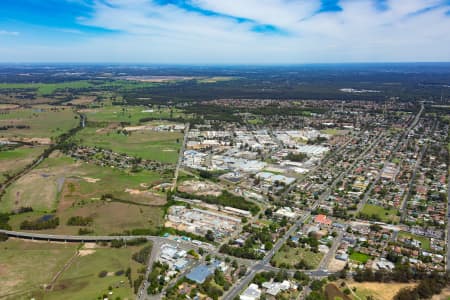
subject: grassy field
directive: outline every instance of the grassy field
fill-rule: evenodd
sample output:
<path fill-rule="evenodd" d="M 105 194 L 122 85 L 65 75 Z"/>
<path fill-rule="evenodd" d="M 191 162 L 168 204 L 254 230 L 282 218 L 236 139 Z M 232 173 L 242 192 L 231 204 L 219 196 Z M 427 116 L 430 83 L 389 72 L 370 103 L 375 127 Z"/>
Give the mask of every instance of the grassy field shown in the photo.
<path fill-rule="evenodd" d="M 8 241 L 0 243 L 0 278 L 2 278 L 2 283 L 0 286 L 0 299 L 30 299 L 31 291 L 38 289 L 42 284 L 46 284 L 50 282 L 54 276 L 76 252 L 77 245 L 73 244 L 62 244 L 38 242 L 25 241 L 9 239 Z"/>
<path fill-rule="evenodd" d="M 413 239 L 421 242 L 421 248 L 428 251 L 431 250 L 430 244 L 430 240 L 429 238 L 413 234 L 404 231 L 400 231 L 398 235 L 398 238 L 402 238 Z"/>
<path fill-rule="evenodd" d="M 130 90 L 142 88 L 146 88 L 151 87 L 157 85 L 157 83 L 145 82 L 131 81 L 125 80 L 103 81 L 91 81 L 82 80 L 78 81 L 73 81 L 57 83 L 0 83 L 0 90 L 20 90 L 24 89 L 36 91 L 36 96 L 42 96 L 51 95 L 58 91 L 63 91 L 67 89 L 73 90 L 88 89 L 92 89 L 96 90 L 110 88 L 108 89 L 123 90 Z"/>
<path fill-rule="evenodd" d="M 353 252 L 350 256 L 349 258 L 354 261 L 361 262 L 359 263 L 365 264 L 370 258 L 370 256 L 369 255 L 357 252 Z"/>
<path fill-rule="evenodd" d="M 37 106 L 33 108 L 19 108 L 0 114 L 0 127 L 9 126 L 29 126 L 29 128 L 12 128 L 0 131 L 0 138 L 49 138 L 58 136 L 76 126 L 79 122 L 78 118 L 71 108 L 64 107 Z"/>
<path fill-rule="evenodd" d="M 73 82 L 53 83 L 0 83 L 0 90 L 9 89 L 7 90 L 25 89 L 36 90 L 37 96 L 49 95 L 53 94 L 56 90 L 73 89 L 83 89 L 91 87 L 93 85 L 87 81 L 71 81 Z"/>
<path fill-rule="evenodd" d="M 0 298 L 5 299 L 84 299 L 94 299 L 105 294 L 109 295 L 109 287 L 112 287 L 111 299 L 118 297 L 122 299 L 134 299 L 133 292 L 124 274 L 116 276 L 115 272 L 131 267 L 132 281 L 138 277 L 137 270 L 143 266 L 132 260 L 132 254 L 137 252 L 144 246 L 136 246 L 119 249 L 99 246 L 94 244 L 86 245 L 79 249 L 79 244 L 70 244 L 24 241 L 11 239 L 0 244 L 0 275 L 3 279 L 0 288 Z M 56 278 L 51 290 L 44 290 L 43 286 L 51 283 Z M 106 271 L 108 276 L 101 278 L 97 275 L 102 271 Z M 58 278 L 54 277 L 60 270 L 64 270 Z"/>
<path fill-rule="evenodd" d="M 13 175 L 21 170 L 35 159 L 44 151 L 45 147 L 41 146 L 30 147 L 28 146 L 24 146 L 12 150 L 0 151 L 0 184 L 6 180 L 6 174 Z"/>
<path fill-rule="evenodd" d="M 78 132 L 73 139 L 76 143 L 87 146 L 96 146 L 107 149 L 111 149 L 115 152 L 127 154 L 145 159 L 158 161 L 168 163 L 175 163 L 178 158 L 178 152 L 181 147 L 183 139 L 183 134 L 178 132 L 165 132 L 146 130 L 132 132 L 129 136 L 115 131 L 109 132 L 99 132 L 99 128 L 88 127 Z"/>
<path fill-rule="evenodd" d="M 134 173 L 129 173 L 119 170 L 75 161 L 67 156 L 59 154 L 46 159 L 43 163 L 10 186 L 2 199 L 1 212 L 8 212 L 21 207 L 33 207 L 33 212 L 12 216 L 10 223 L 15 230 L 20 229 L 20 224 L 25 220 L 34 220 L 50 213 L 54 214 L 60 218 L 60 224 L 57 229 L 42 231 L 63 234 L 78 234 L 79 227 L 66 225 L 68 219 L 73 216 L 92 217 L 94 221 L 91 229 L 93 234 L 107 234 L 120 232 L 137 228 L 155 228 L 163 223 L 163 210 L 161 206 L 165 204 L 165 195 L 147 190 L 142 184 L 149 185 L 160 182 L 161 176 L 155 172 L 145 171 Z M 102 195 L 111 194 L 124 202 L 101 200 Z"/>
<path fill-rule="evenodd" d="M 355 294 L 361 299 L 365 299 L 370 296 L 372 296 L 374 300 L 392 300 L 399 290 L 406 287 L 414 287 L 416 284 L 394 283 L 379 283 L 365 282 L 361 283 L 353 282 L 347 284 L 351 289 L 356 288 Z"/>
<path fill-rule="evenodd" d="M 323 253 L 315 253 L 300 247 L 296 248 L 291 247 L 286 244 L 274 255 L 273 262 L 278 266 L 284 263 L 293 266 L 301 261 L 302 259 L 306 261 L 307 264 L 314 268 L 318 266 L 323 256 Z"/>
<path fill-rule="evenodd" d="M 105 294 L 115 300 L 117 296 L 121 299 L 134 299 L 133 292 L 125 275 L 116 276 L 114 273 L 121 270 L 125 271 L 129 267 L 133 270 L 132 277 L 133 281 L 137 277 L 135 269 L 143 267 L 131 259 L 132 254 L 138 251 L 141 247 L 129 247 L 117 249 L 109 248 L 91 249 L 93 253 L 77 257 L 67 270 L 61 276 L 55 283 L 53 291 L 44 293 L 42 291 L 34 293 L 35 299 L 71 299 L 75 300 L 94 299 Z M 97 275 L 102 271 L 108 271 L 108 276 L 101 278 Z M 111 291 L 112 295 L 109 295 L 109 287 L 112 287 Z"/>
<path fill-rule="evenodd" d="M 150 109 L 144 106 L 112 106 L 108 105 L 100 108 L 95 108 L 82 110 L 82 112 L 86 114 L 88 121 L 93 122 L 105 122 L 112 123 L 128 122 L 132 125 L 136 125 L 139 124 L 139 120 L 145 118 L 165 119 L 170 118 L 178 118 L 184 115 L 181 110 L 176 109 L 172 109 L 172 114 L 171 109 L 167 108 L 162 108 L 160 109 L 156 108 Z"/>
<path fill-rule="evenodd" d="M 164 223 L 163 214 L 163 209 L 160 207 L 147 207 L 115 202 L 93 201 L 75 207 L 71 207 L 65 210 L 58 209 L 55 214 L 60 218 L 60 224 L 56 229 L 41 230 L 38 232 L 43 233 L 78 235 L 78 230 L 82 227 L 74 226 L 68 226 L 67 221 L 71 216 L 93 217 L 93 225 L 85 228 L 92 230 L 91 235 L 107 235 L 115 233 L 121 233 L 127 230 L 147 228 L 145 229 L 155 229 Z M 26 220 L 35 220 L 45 215 L 45 213 L 35 212 L 13 215 L 9 223 L 15 231 L 20 229 L 20 223 Z"/>
<path fill-rule="evenodd" d="M 380 206 L 370 204 L 366 204 L 363 208 L 361 212 L 362 213 L 370 216 L 375 215 L 382 221 L 385 222 L 394 221 L 392 222 L 397 222 L 399 221 L 399 217 L 397 216 L 398 210 L 396 209 L 386 209 Z"/>
<path fill-rule="evenodd" d="M 239 79 L 238 77 L 224 76 L 215 76 L 213 77 L 203 78 L 197 79 L 197 82 L 200 83 L 215 83 L 219 82 L 235 80 Z"/>

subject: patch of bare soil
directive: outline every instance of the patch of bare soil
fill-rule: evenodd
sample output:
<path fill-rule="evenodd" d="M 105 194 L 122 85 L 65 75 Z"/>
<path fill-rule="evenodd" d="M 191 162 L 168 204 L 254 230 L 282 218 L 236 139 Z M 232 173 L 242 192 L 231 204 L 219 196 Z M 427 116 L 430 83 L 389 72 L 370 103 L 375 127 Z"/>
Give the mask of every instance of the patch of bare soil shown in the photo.
<path fill-rule="evenodd" d="M 120 127 L 120 124 L 116 123 L 109 123 L 108 126 L 96 130 L 96 133 L 101 134 L 105 134 L 110 133 L 114 131 L 119 127 Z"/>
<path fill-rule="evenodd" d="M 20 106 L 16 104 L 6 104 L 0 103 L 0 110 L 11 110 L 19 108 Z"/>
<path fill-rule="evenodd" d="M 78 255 L 81 256 L 85 256 L 95 253 L 96 251 L 92 249 L 82 249 L 78 251 Z"/>
<path fill-rule="evenodd" d="M 80 105 L 89 104 L 95 101 L 96 97 L 94 96 L 80 96 L 75 99 L 65 103 L 65 104 Z"/>
<path fill-rule="evenodd" d="M 329 271 L 332 272 L 337 272 L 343 270 L 346 264 L 346 262 L 341 260 L 338 260 L 334 258 L 330 261 L 328 268 Z"/>
<path fill-rule="evenodd" d="M 367 282 L 358 283 L 356 282 L 347 282 L 348 286 L 353 289 L 355 286 L 358 291 L 364 291 L 364 294 L 368 294 L 372 295 L 375 300 L 392 300 L 398 292 L 400 290 L 407 287 L 412 288 L 417 285 L 413 283 L 389 283 Z"/>
<path fill-rule="evenodd" d="M 185 181 L 181 183 L 178 187 L 179 191 L 196 195 L 202 195 L 209 196 L 207 195 L 216 196 L 220 196 L 222 192 L 222 188 L 219 186 L 215 184 L 207 182 L 190 180 L 189 181 Z"/>
<path fill-rule="evenodd" d="M 20 142 L 32 144 L 49 145 L 53 144 L 50 138 L 39 138 L 35 137 L 33 138 L 0 138 L 0 141 L 3 142 Z"/>

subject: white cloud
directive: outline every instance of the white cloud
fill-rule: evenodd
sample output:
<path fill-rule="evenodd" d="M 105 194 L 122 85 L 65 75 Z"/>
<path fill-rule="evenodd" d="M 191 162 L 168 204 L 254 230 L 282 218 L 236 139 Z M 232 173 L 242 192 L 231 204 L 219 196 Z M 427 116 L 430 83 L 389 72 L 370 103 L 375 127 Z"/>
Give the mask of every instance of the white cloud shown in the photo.
<path fill-rule="evenodd" d="M 1 35 L 8 36 L 18 36 L 20 33 L 16 31 L 12 31 L 0 30 L 0 37 Z"/>
<path fill-rule="evenodd" d="M 117 31 L 117 33 L 78 40 L 69 46 L 49 47 L 42 45 L 32 52 L 36 60 L 48 60 L 71 61 L 112 61 L 168 63 L 288 63 L 321 62 L 384 61 L 450 61 L 450 17 L 445 14 L 450 8 L 440 0 L 387 0 L 385 10 L 379 10 L 372 0 L 340 0 L 342 11 L 316 14 L 320 6 L 320 0 L 190 0 L 190 4 L 204 10 L 213 11 L 215 15 L 205 15 L 197 11 L 190 11 L 170 4 L 161 6 L 150 0 L 96 0 L 93 6 L 94 12 L 91 17 L 78 19 L 81 24 Z M 290 34 L 267 34 L 251 31 L 255 24 L 272 25 Z M 242 22 L 236 18 L 250 20 Z"/>

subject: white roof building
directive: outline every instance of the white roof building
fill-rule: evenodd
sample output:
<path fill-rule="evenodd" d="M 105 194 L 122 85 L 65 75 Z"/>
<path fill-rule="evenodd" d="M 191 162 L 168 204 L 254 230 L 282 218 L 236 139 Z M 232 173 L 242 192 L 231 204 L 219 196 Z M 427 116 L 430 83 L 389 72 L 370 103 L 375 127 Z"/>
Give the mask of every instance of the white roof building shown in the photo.
<path fill-rule="evenodd" d="M 261 291 L 258 286 L 258 285 L 252 283 L 249 286 L 240 296 L 240 300 L 254 300 L 259 299 L 261 295 Z"/>
<path fill-rule="evenodd" d="M 282 282 L 265 282 L 261 285 L 266 289 L 266 293 L 272 296 L 275 296 L 282 291 L 288 290 L 291 286 L 290 282 L 286 280 Z"/>

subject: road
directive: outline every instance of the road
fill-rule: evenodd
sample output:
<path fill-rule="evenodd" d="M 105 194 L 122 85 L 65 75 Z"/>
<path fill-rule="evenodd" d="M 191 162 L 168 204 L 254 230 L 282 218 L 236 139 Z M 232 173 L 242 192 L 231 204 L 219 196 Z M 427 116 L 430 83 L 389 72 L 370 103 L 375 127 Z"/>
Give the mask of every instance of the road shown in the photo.
<path fill-rule="evenodd" d="M 373 150 L 375 145 L 379 142 L 384 135 L 380 133 L 374 141 L 369 145 L 365 149 L 355 160 L 355 162 L 346 170 L 340 173 L 339 175 L 330 185 L 314 204 L 310 207 L 310 211 L 301 217 L 285 234 L 281 239 L 279 239 L 271 251 L 267 253 L 263 260 L 250 267 L 248 273 L 225 294 L 223 300 L 231 300 L 238 296 L 245 287 L 250 284 L 256 273 L 262 270 L 266 270 L 270 268 L 268 265 L 273 256 L 294 232 L 298 230 L 303 223 L 310 217 L 312 211 L 318 207 L 321 201 L 328 198 L 332 190 L 336 185 L 347 173 L 355 168 L 357 164 L 368 152 Z M 340 231 L 337 238 L 335 240 L 332 247 L 321 262 L 319 269 L 315 271 L 314 275 L 318 277 L 323 276 L 327 276 L 329 273 L 325 269 L 333 257 L 336 251 L 339 246 L 344 234 L 344 231 Z M 423 104 L 422 107 L 410 128 L 414 127 L 417 123 L 420 116 L 423 110 Z"/>
<path fill-rule="evenodd" d="M 178 177 L 180 168 L 183 160 L 185 147 L 186 145 L 188 135 L 190 127 L 190 123 L 186 123 L 182 146 L 181 145 L 180 151 L 178 157 L 177 163 L 174 174 L 174 177 L 171 190 L 174 191 L 176 187 Z"/>
<path fill-rule="evenodd" d="M 344 235 L 345 229 L 338 231 L 338 236 L 334 238 L 332 246 L 329 250 L 324 256 L 319 265 L 319 270 L 325 270 L 327 269 L 329 264 L 334 257 L 337 250 L 341 242 Z"/>
<path fill-rule="evenodd" d="M 366 156 L 368 152 L 372 151 L 384 136 L 384 135 L 380 133 L 370 145 L 366 147 L 364 151 L 357 157 L 350 167 L 340 173 L 337 178 L 333 180 L 333 181 L 327 189 L 320 196 L 320 202 L 327 199 L 330 195 L 332 190 L 335 188 L 336 184 L 342 180 L 344 176 L 353 171 L 360 160 Z"/>
<path fill-rule="evenodd" d="M 416 161 L 413 172 L 408 185 L 408 189 L 407 192 L 402 200 L 401 206 L 400 207 L 401 217 L 401 221 L 404 222 L 406 218 L 407 214 L 407 204 L 413 190 L 417 172 L 421 164 L 423 158 L 428 148 L 428 144 L 424 144 L 426 145 L 423 145 L 419 155 Z M 434 132 L 437 125 L 437 123 L 435 119 L 431 132 L 432 136 Z"/>
<path fill-rule="evenodd" d="M 370 144 L 363 153 L 361 153 L 350 168 L 340 174 L 332 183 L 325 193 L 322 193 L 320 198 L 310 207 L 310 211 L 305 214 L 287 231 L 283 237 L 279 239 L 271 251 L 267 253 L 263 260 L 250 267 L 249 273 L 231 288 L 228 293 L 224 296 L 223 300 L 233 299 L 240 294 L 240 293 L 252 280 L 257 272 L 268 269 L 268 265 L 273 256 L 294 232 L 298 230 L 311 215 L 311 211 L 315 210 L 321 202 L 328 197 L 332 189 L 343 176 L 356 165 L 356 164 L 367 152 L 371 150 L 376 143 L 378 143 L 382 135 L 380 134 L 373 143 Z M 315 276 L 327 276 L 329 273 L 323 269 L 315 270 Z M 338 247 L 341 241 L 335 241 L 332 247 Z M 333 253 L 330 248 L 329 254 L 330 256 L 334 256 L 334 251 Z M 289 187 L 292 188 L 294 184 Z"/>
<path fill-rule="evenodd" d="M 154 242 L 152 246 L 152 250 L 148 260 L 146 272 L 144 276 L 144 280 L 141 285 L 137 294 L 137 299 L 140 300 L 148 299 L 147 294 L 148 281 L 147 280 L 152 270 L 153 263 L 154 263 L 159 256 L 162 244 L 159 242 Z"/>
<path fill-rule="evenodd" d="M 131 240 L 138 238 L 145 238 L 155 244 L 163 244 L 163 243 L 181 247 L 188 247 L 191 249 L 195 249 L 202 248 L 208 252 L 217 253 L 216 247 L 210 244 L 203 243 L 202 245 L 197 245 L 191 242 L 179 239 L 176 241 L 168 237 L 154 236 L 133 235 L 129 236 L 87 236 L 65 235 L 46 234 L 27 232 L 23 232 L 6 230 L 0 229 L 0 233 L 3 233 L 11 237 L 23 239 L 38 240 L 60 242 L 74 242 L 78 243 L 93 242 L 109 242 L 115 240 L 122 240 L 126 241 Z"/>
<path fill-rule="evenodd" d="M 381 170 L 383 170 L 392 159 L 395 154 L 403 143 L 404 139 L 408 136 L 409 132 L 416 126 L 424 109 L 424 105 L 422 104 L 420 110 L 410 125 L 403 133 L 395 147 L 388 157 L 385 161 Z M 372 183 L 368 190 L 365 193 L 362 200 L 358 203 L 356 213 L 360 212 L 363 208 L 367 202 L 368 199 L 373 189 L 380 179 L 381 177 L 382 172 L 380 171 L 376 178 Z"/>
<path fill-rule="evenodd" d="M 290 227 L 288 231 L 277 241 L 272 249 L 267 253 L 263 259 L 259 261 L 249 268 L 248 273 L 237 283 L 230 289 L 223 299 L 226 300 L 231 300 L 238 296 L 243 289 L 251 282 L 254 277 L 256 273 L 265 269 L 274 255 L 282 246 L 292 234 L 296 232 L 299 228 L 310 216 L 310 211 L 301 217 L 294 225 Z"/>
<path fill-rule="evenodd" d="M 447 181 L 448 180 L 447 194 L 448 194 L 447 201 L 448 199 L 447 212 L 448 216 L 447 223 L 447 229 L 446 236 L 447 240 L 446 259 L 446 269 L 449 273 L 450 271 L 450 227 L 450 176 L 449 174 Z"/>

